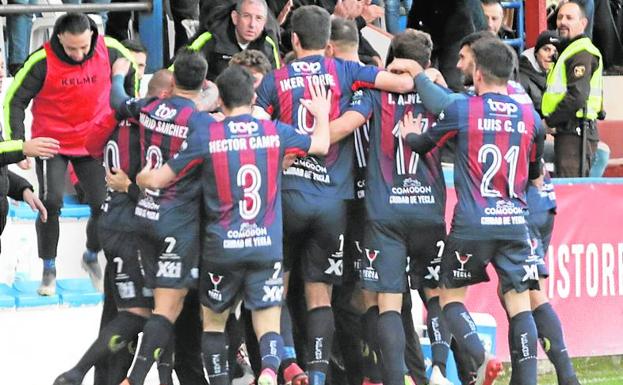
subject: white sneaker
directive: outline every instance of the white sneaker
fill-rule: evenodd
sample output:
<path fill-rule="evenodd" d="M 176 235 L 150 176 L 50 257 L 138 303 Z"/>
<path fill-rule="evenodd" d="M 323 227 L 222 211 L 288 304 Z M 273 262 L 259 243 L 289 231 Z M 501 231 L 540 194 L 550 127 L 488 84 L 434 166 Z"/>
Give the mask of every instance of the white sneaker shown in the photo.
<path fill-rule="evenodd" d="M 44 269 L 41 283 L 38 289 L 37 288 L 37 293 L 41 296 L 51 296 L 56 294 L 56 269 L 47 269 L 49 270 Z"/>
<path fill-rule="evenodd" d="M 444 376 L 438 366 L 433 366 L 433 367 L 429 380 L 429 385 L 453 385 L 453 383 Z"/>

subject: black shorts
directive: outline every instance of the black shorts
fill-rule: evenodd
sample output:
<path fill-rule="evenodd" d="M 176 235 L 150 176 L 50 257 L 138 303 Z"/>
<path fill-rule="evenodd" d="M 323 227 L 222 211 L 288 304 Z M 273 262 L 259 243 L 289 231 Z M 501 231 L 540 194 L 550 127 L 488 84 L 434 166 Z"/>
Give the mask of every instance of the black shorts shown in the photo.
<path fill-rule="evenodd" d="M 99 237 L 103 247 L 107 262 L 111 267 L 110 272 L 107 276 L 114 295 L 115 303 L 118 309 L 137 307 L 153 309 L 153 294 L 152 290 L 145 287 L 145 281 L 141 264 L 138 255 L 137 236 L 133 233 L 115 231 L 100 227 L 99 230 Z"/>
<path fill-rule="evenodd" d="M 363 254 L 365 258 L 360 263 L 360 272 L 362 287 L 368 290 L 377 292 L 401 293 L 407 291 L 407 273 L 409 270 L 413 287 L 418 288 L 425 287 L 438 288 L 439 254 L 440 241 L 442 248 L 445 237 L 445 226 L 442 222 L 438 224 L 424 223 L 416 219 L 398 218 L 385 221 L 367 221 L 365 228 Z"/>
<path fill-rule="evenodd" d="M 532 253 L 540 258 L 537 263 L 539 276 L 541 278 L 547 278 L 549 273 L 544 259 L 551 239 L 555 216 L 553 212 L 550 211 L 540 212 L 541 213 L 532 214 L 527 217 L 528 223 L 528 227 L 531 240 Z"/>
<path fill-rule="evenodd" d="M 522 240 L 469 240 L 457 238 L 451 233 L 448 238 L 442 260 L 441 277 L 442 285 L 449 288 L 454 288 L 472 285 L 490 280 L 485 269 L 490 262 L 494 265 L 501 284 L 502 292 L 505 293 L 513 289 L 518 292 L 529 290 L 539 289 L 538 274 L 538 258 L 531 253 L 531 246 L 528 239 Z"/>
<path fill-rule="evenodd" d="M 282 202 L 284 222 L 284 265 L 285 271 L 291 271 L 294 263 L 301 263 L 303 279 L 307 282 L 322 282 L 332 284 L 341 284 L 344 268 L 344 251 L 347 210 L 347 200 L 305 194 L 296 190 L 287 190 L 282 193 Z"/>
<path fill-rule="evenodd" d="M 220 313 L 234 305 L 239 298 L 243 300 L 246 308 L 250 310 L 258 310 L 281 305 L 284 291 L 282 261 L 244 262 L 240 263 L 224 262 L 217 262 L 203 258 L 201 266 L 201 276 L 199 286 L 200 303 L 217 313 Z"/>

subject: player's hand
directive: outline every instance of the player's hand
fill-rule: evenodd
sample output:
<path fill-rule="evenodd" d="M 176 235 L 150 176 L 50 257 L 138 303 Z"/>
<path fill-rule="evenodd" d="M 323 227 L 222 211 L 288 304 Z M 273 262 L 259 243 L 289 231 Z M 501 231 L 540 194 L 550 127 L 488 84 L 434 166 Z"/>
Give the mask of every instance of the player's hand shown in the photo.
<path fill-rule="evenodd" d="M 400 132 L 402 138 L 406 138 L 407 134 L 413 133 L 419 135 L 422 133 L 422 115 L 418 114 L 416 118 L 413 118 L 413 114 L 410 110 L 403 118 L 399 123 Z"/>
<path fill-rule="evenodd" d="M 150 172 L 152 168 L 151 162 L 148 161 L 141 171 L 137 174 L 136 179 L 136 183 L 139 187 L 144 188 L 148 188 L 153 187 L 149 185 L 150 176 Z"/>
<path fill-rule="evenodd" d="M 117 75 L 123 75 L 123 76 L 127 75 L 129 71 L 131 66 L 131 62 L 127 59 L 122 57 L 116 60 L 113 64 L 112 69 L 112 76 Z"/>
<path fill-rule="evenodd" d="M 442 86 L 447 88 L 448 86 L 442 74 L 438 69 L 431 67 L 428 68 L 424 70 L 425 75 L 428 77 L 435 83 Z"/>
<path fill-rule="evenodd" d="M 22 193 L 23 201 L 29 205 L 32 210 L 39 213 L 39 217 L 41 221 L 45 223 L 47 220 L 47 211 L 44 205 L 41 201 L 33 192 L 30 188 L 25 188 Z"/>
<path fill-rule="evenodd" d="M 382 7 L 375 5 L 364 5 L 363 8 L 361 16 L 369 23 L 372 22 L 378 18 L 383 17 L 384 13 L 384 9 Z"/>
<path fill-rule="evenodd" d="M 413 60 L 408 59 L 396 58 L 390 64 L 387 68 L 390 72 L 399 74 L 404 73 L 409 73 L 411 77 L 414 77 L 423 71 L 423 69 L 420 64 Z"/>
<path fill-rule="evenodd" d="M 58 140 L 52 138 L 44 137 L 38 137 L 30 140 L 24 141 L 22 150 L 25 156 L 30 157 L 52 157 L 57 154 L 60 148 L 60 144 Z"/>
<path fill-rule="evenodd" d="M 283 25 L 285 22 L 293 6 L 293 0 L 288 0 L 279 14 L 278 13 L 277 20 L 279 24 L 279 25 Z"/>
<path fill-rule="evenodd" d="M 344 18 L 349 19 L 354 19 L 357 17 L 362 15 L 364 5 L 361 0 L 338 0 L 334 9 L 333 15 Z"/>
<path fill-rule="evenodd" d="M 30 158 L 26 158 L 21 161 L 17 163 L 16 163 L 19 168 L 23 170 L 28 170 L 30 169 L 32 164 Z"/>
<path fill-rule="evenodd" d="M 127 192 L 132 182 L 127 175 L 122 169 L 116 168 L 112 168 L 112 170 L 107 170 L 105 179 L 108 187 L 113 190 L 119 192 Z"/>
<path fill-rule="evenodd" d="M 328 119 L 331 107 L 331 89 L 327 90 L 324 85 L 318 84 L 310 84 L 309 90 L 311 96 L 311 100 L 307 99 L 300 99 L 301 104 L 317 119 L 325 117 Z"/>
<path fill-rule="evenodd" d="M 285 154 L 283 159 L 282 162 L 282 169 L 285 170 L 289 168 L 295 161 L 297 159 L 297 155 L 295 154 Z"/>

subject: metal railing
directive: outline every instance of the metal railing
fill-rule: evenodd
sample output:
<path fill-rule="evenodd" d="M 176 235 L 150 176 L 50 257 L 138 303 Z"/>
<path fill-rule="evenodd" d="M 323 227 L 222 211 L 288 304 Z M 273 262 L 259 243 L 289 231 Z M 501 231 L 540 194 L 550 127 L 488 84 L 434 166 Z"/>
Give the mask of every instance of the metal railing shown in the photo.
<path fill-rule="evenodd" d="M 100 4 L 35 4 L 31 5 L 27 4 L 16 4 L 0 5 L 0 15 L 31 13 L 50 12 L 115 12 L 140 11 L 151 12 L 153 8 L 152 1 L 138 1 L 136 2 Z"/>

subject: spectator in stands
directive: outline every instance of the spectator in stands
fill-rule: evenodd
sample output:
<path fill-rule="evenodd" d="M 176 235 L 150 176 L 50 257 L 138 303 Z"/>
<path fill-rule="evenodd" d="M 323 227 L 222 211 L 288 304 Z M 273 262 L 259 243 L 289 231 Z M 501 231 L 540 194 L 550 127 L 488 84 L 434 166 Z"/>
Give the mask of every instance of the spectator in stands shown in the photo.
<path fill-rule="evenodd" d="M 556 176 L 561 177 L 570 177 L 587 176 L 597 146 L 598 138 L 596 119 L 603 116 L 603 63 L 601 53 L 584 33 L 588 21 L 583 3 L 578 0 L 570 0 L 559 8 L 557 16 L 557 27 L 560 37 L 564 40 L 559 57 L 547 77 L 547 87 L 542 99 L 541 112 L 545 117 L 543 121 L 550 134 L 555 134 L 555 154 Z"/>
<path fill-rule="evenodd" d="M 235 7 L 228 16 L 219 22 L 215 21 L 209 31 L 204 31 L 190 44 L 191 49 L 203 52 L 208 63 L 207 79 L 213 80 L 227 67 L 232 56 L 246 49 L 257 49 L 267 56 L 273 68 L 281 68 L 281 61 L 277 41 L 267 33 L 265 28 L 268 15 L 268 9 L 265 0 L 237 0 Z"/>
<path fill-rule="evenodd" d="M 557 46 L 560 42 L 557 31 L 544 31 L 538 37 L 535 46 L 522 52 L 519 59 L 519 81 L 530 97 L 537 111 L 541 115 L 541 102 L 543 93 L 546 87 L 546 81 L 547 71 L 552 67 L 557 55 Z"/>
<path fill-rule="evenodd" d="M 84 14 L 69 13 L 62 16 L 56 21 L 51 40 L 30 56 L 10 87 L 4 102 L 5 115 L 5 137 L 24 140 L 25 132 L 24 118 L 26 109 L 32 99 L 32 137 L 51 136 L 60 142 L 59 155 L 36 158 L 39 193 L 49 213 L 46 224 L 39 218 L 36 223 L 39 256 L 44 264 L 42 282 L 38 291 L 42 296 L 55 294 L 56 269 L 55 264 L 59 232 L 59 218 L 64 189 L 64 177 L 69 161 L 73 164 L 76 172 L 83 185 L 91 211 L 91 216 L 87 225 L 87 244 L 81 263 L 97 287 L 101 286 L 102 273 L 97 261 L 97 254 L 101 248 L 97 236 L 96 225 L 105 195 L 104 170 L 101 163 L 89 156 L 84 146 L 84 139 L 93 122 L 110 111 L 108 96 L 111 84 L 110 75 L 111 63 L 120 56 L 130 57 L 130 53 L 116 40 L 99 36 L 95 23 Z M 126 85 L 134 93 L 134 76 L 130 76 Z"/>
<path fill-rule="evenodd" d="M 482 4 L 482 8 L 486 19 L 487 20 L 488 30 L 492 32 L 502 39 L 509 39 L 515 37 L 514 33 L 504 25 L 504 11 L 502 6 L 500 0 L 481 0 Z"/>
<path fill-rule="evenodd" d="M 456 66 L 459 59 L 458 55 L 461 40 L 468 35 L 473 32 L 487 29 L 487 24 L 479 0 L 447 0 L 443 1 L 415 0 L 408 17 L 407 27 L 424 31 L 430 34 L 433 41 L 432 65 L 440 70 L 450 88 L 456 91 L 462 91 L 464 87 L 461 73 Z"/>

